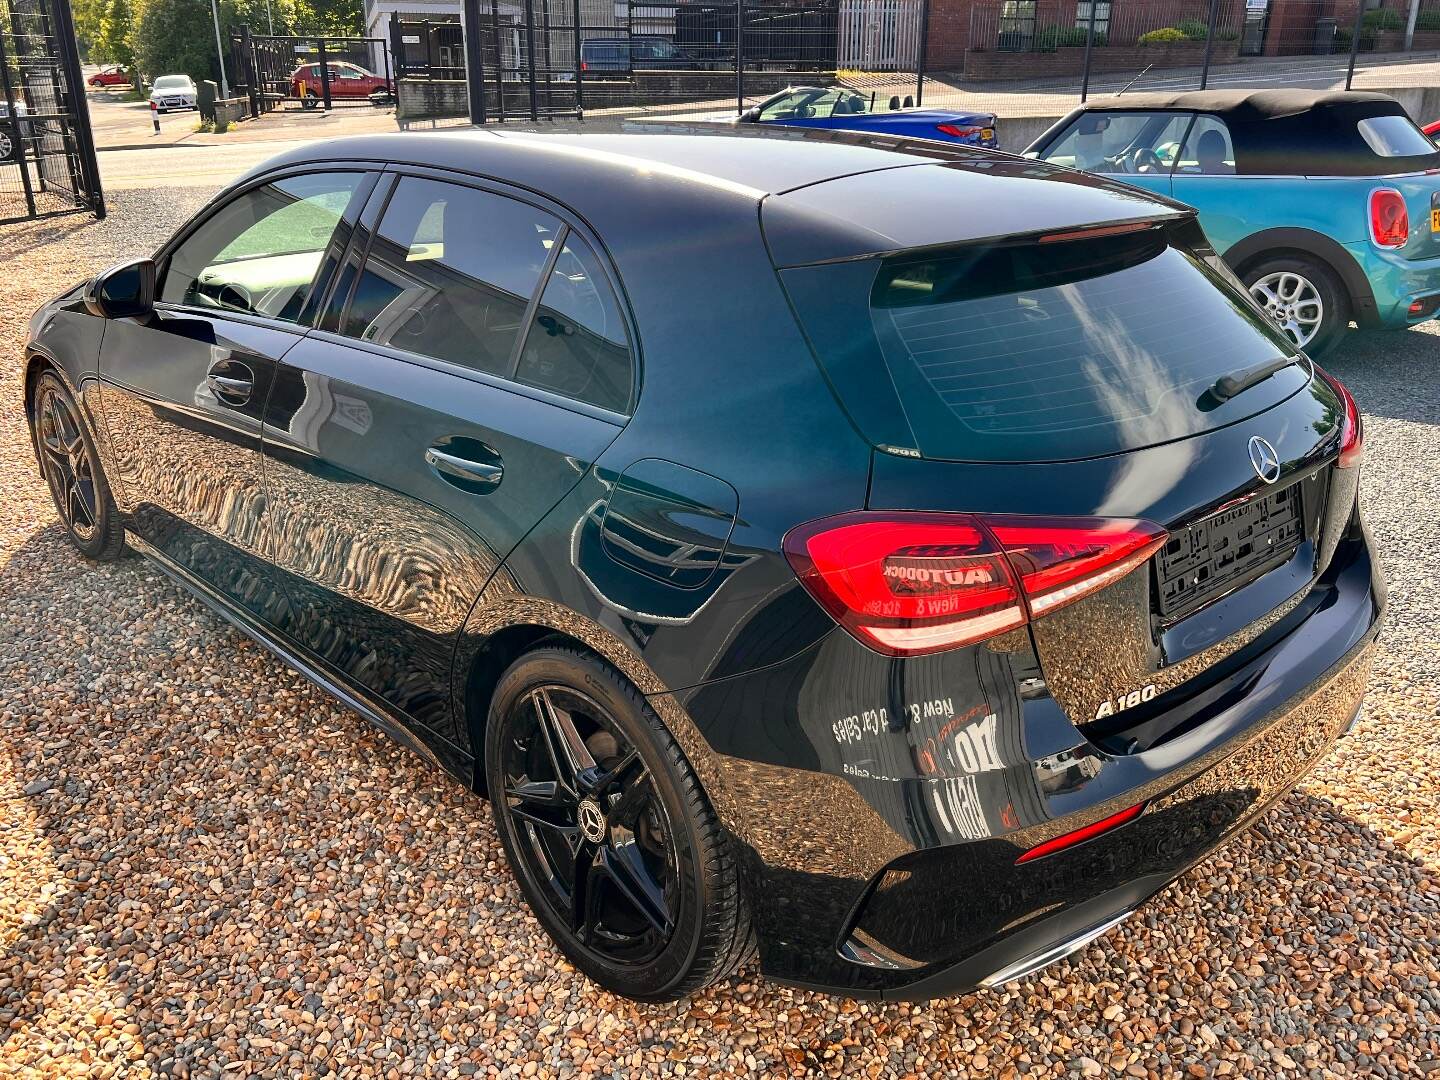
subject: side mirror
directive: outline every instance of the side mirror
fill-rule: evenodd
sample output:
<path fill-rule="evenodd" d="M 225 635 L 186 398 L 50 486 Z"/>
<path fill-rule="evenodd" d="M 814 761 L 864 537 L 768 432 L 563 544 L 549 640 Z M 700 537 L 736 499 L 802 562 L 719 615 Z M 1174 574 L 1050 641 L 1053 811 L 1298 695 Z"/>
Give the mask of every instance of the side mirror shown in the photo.
<path fill-rule="evenodd" d="M 153 260 L 146 258 L 114 266 L 98 274 L 87 283 L 83 295 L 85 306 L 90 313 L 102 318 L 112 319 L 147 316 L 153 311 L 156 279 L 156 268 Z"/>

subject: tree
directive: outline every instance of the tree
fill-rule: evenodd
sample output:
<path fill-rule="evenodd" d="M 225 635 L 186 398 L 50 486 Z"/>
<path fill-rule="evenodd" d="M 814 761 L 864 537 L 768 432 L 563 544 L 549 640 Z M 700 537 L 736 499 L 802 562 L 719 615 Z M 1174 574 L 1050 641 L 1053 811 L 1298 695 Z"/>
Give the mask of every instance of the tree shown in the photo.
<path fill-rule="evenodd" d="M 325 36 L 361 36 L 364 32 L 363 0 L 295 0 L 297 33 Z"/>
<path fill-rule="evenodd" d="M 110 61 L 99 46 L 105 4 L 104 0 L 74 0 L 72 7 L 72 15 L 77 41 L 82 58 L 101 63 Z"/>
<path fill-rule="evenodd" d="M 187 74 L 196 80 L 217 79 L 219 72 L 215 46 L 215 31 L 209 3 L 205 0 L 145 0 L 135 24 L 133 39 L 135 58 L 141 68 L 151 79 L 166 74 Z"/>
<path fill-rule="evenodd" d="M 99 0 L 103 10 L 93 55 L 102 62 L 119 64 L 132 72 L 136 73 L 136 61 L 133 40 L 135 25 L 130 0 Z"/>

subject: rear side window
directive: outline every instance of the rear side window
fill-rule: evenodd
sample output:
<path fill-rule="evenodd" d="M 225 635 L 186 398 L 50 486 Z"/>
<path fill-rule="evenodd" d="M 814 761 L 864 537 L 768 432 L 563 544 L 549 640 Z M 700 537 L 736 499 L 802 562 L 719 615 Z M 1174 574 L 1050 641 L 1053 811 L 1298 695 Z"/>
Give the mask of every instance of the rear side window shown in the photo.
<path fill-rule="evenodd" d="M 1235 158 L 1232 140 L 1226 124 L 1215 116 L 1201 115 L 1196 118 L 1187 135 L 1176 166 L 1176 174 L 1219 175 L 1229 175 L 1236 173 Z"/>
<path fill-rule="evenodd" d="M 1397 115 L 1387 115 L 1360 119 L 1357 125 L 1360 134 L 1372 151 L 1381 157 L 1403 157 L 1430 154 L 1434 152 L 1434 144 L 1408 117 Z"/>
<path fill-rule="evenodd" d="M 552 268 L 527 335 L 515 376 L 517 381 L 616 412 L 624 412 L 629 404 L 632 380 L 631 365 L 626 334 L 617 301 L 590 246 L 576 234 L 569 233 Z"/>
<path fill-rule="evenodd" d="M 1218 378 L 1293 352 L 1201 258 L 1168 242 L 1165 229 L 1140 233 L 1070 241 L 968 247 L 941 258 L 904 258 L 800 268 L 783 275 L 821 360 L 846 405 L 874 443 L 918 450 L 924 457 L 985 461 L 1050 461 L 1095 457 L 1166 442 L 1224 425 L 1269 407 L 1306 383 L 1308 371 L 1298 364 L 1222 403 L 1206 392 Z"/>
<path fill-rule="evenodd" d="M 387 345 L 497 375 L 508 375 L 512 353 L 527 309 L 560 228 L 559 220 L 537 208 L 490 192 L 422 178 L 407 177 L 398 182 L 358 278 L 342 333 L 368 342 Z"/>

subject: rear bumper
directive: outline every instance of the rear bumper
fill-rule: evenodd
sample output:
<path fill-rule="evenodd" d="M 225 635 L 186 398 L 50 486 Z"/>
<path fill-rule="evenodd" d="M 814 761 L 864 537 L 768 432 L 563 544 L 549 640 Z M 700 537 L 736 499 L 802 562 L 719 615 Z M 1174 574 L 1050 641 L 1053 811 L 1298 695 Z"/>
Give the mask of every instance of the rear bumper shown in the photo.
<path fill-rule="evenodd" d="M 1369 281 L 1374 297 L 1374 321 L 1379 328 L 1402 329 L 1434 318 L 1440 307 L 1440 256 L 1424 259 L 1406 259 L 1395 253 L 1378 250 L 1368 243 L 1346 245 Z M 1411 305 L 1420 302 L 1421 310 L 1414 315 L 1410 314 Z"/>
<path fill-rule="evenodd" d="M 1244 692 L 1217 698 L 1201 724 L 1135 754 L 1110 754 L 1077 735 L 1018 645 L 1006 655 L 990 650 L 886 662 L 836 633 L 796 659 L 750 675 L 675 695 L 720 754 L 720 782 L 729 792 L 720 811 L 741 845 L 755 907 L 762 969 L 772 979 L 856 997 L 921 1000 L 996 984 L 1084 945 L 1216 848 L 1245 830 L 1315 764 L 1352 722 L 1361 706 L 1386 595 L 1362 528 L 1341 544 L 1299 622 L 1280 624 L 1236 676 Z M 1078 845 L 1017 865 L 1024 851 L 1142 802 L 1143 816 Z M 931 739 L 965 740 L 976 764 L 966 775 L 926 773 Z M 748 760 L 726 755 L 728 739 L 741 723 L 750 736 Z M 844 715 L 858 698 L 904 704 L 889 711 Z M 961 706 L 981 699 L 987 716 Z M 816 767 L 793 768 L 807 753 Z"/>

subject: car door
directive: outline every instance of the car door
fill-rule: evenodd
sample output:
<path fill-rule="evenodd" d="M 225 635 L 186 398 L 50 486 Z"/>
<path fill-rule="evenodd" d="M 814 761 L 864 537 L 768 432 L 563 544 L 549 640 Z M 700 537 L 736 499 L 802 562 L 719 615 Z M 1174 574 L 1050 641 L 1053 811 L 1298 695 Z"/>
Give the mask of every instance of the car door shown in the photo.
<path fill-rule="evenodd" d="M 1113 177 L 1156 194 L 1169 196 L 1171 192 L 1171 171 L 1193 114 L 1147 110 L 1123 111 L 1097 110 L 1081 113 L 1067 129 L 1049 143 L 1038 155 L 1040 159 Z"/>
<path fill-rule="evenodd" d="M 155 311 L 148 319 L 118 319 L 106 325 L 99 361 L 102 408 L 114 453 L 115 480 L 132 510 L 132 531 L 186 570 L 256 616 L 272 622 L 283 616 L 284 592 L 265 568 L 268 549 L 260 438 L 262 415 L 278 362 L 299 340 L 327 273 L 325 251 L 348 235 L 348 222 L 376 174 L 357 169 L 291 174 L 246 187 L 189 230 L 162 256 Z"/>
<path fill-rule="evenodd" d="M 263 432 L 276 550 L 297 606 L 293 637 L 352 681 L 464 751 L 469 734 L 450 707 L 450 668 L 455 642 L 472 605 L 504 556 L 577 482 L 623 427 L 633 391 L 627 328 L 594 244 L 555 210 L 496 189 L 457 182 L 434 173 L 398 175 L 381 213 L 367 210 L 320 326 L 279 363 Z"/>
<path fill-rule="evenodd" d="M 1246 223 L 1246 213 L 1253 214 L 1255 203 L 1241 198 L 1232 139 L 1226 124 L 1217 117 L 1200 113 L 1187 134 L 1172 176 L 1172 196 L 1200 211 L 1201 224 L 1215 249 L 1222 254 L 1235 243 L 1255 229 Z M 1259 196 L 1266 190 L 1278 191 L 1294 183 L 1293 177 L 1248 178 L 1244 183 L 1252 195 Z"/>

